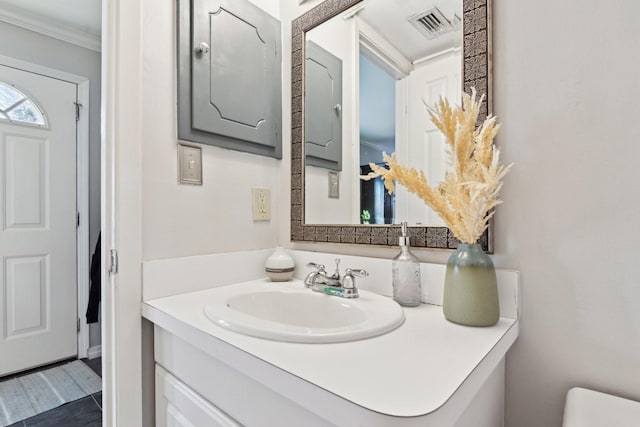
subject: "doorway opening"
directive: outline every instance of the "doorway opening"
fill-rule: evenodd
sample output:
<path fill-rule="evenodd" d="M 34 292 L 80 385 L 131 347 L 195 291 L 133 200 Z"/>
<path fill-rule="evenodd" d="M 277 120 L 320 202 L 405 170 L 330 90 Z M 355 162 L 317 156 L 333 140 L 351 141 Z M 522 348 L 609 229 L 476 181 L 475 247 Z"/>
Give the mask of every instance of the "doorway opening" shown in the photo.
<path fill-rule="evenodd" d="M 90 353 L 89 327 L 84 316 L 89 294 L 89 79 L 6 56 L 0 56 L 0 134 L 0 166 L 2 170 L 3 208 L 0 231 L 3 236 L 1 265 L 3 285 L 2 318 L 3 328 L 1 376 L 10 374 L 72 357 L 83 358 L 99 356 L 99 348 Z"/>
<path fill-rule="evenodd" d="M 372 163 L 382 166 L 382 152 L 390 154 L 396 151 L 396 78 L 361 50 L 359 57 L 359 81 L 360 109 L 359 113 L 360 167 L 360 175 L 366 175 L 372 171 L 368 164 Z M 367 181 L 361 180 L 360 185 L 360 224 L 393 224 L 395 220 L 395 194 L 389 194 L 385 189 L 381 177 Z"/>

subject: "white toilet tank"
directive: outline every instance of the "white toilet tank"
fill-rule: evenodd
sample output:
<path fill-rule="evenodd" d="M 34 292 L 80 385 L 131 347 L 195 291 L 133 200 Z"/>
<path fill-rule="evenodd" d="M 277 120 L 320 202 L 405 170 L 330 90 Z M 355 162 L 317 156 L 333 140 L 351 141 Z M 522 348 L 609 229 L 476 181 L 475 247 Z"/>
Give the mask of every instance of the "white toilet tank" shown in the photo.
<path fill-rule="evenodd" d="M 640 426 L 640 402 L 638 402 L 591 390 L 576 387 L 572 389 L 567 393 L 567 397 L 565 405 L 563 427 L 636 427 Z"/>

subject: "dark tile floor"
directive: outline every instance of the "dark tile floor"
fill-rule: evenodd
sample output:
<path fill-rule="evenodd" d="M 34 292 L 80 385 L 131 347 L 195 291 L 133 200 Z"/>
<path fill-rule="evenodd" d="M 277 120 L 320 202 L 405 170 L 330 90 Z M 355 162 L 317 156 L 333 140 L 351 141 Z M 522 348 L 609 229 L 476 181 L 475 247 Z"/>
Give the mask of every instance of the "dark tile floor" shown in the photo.
<path fill-rule="evenodd" d="M 97 427 L 102 426 L 102 391 L 75 401 L 67 403 L 61 406 L 34 416 L 25 420 L 13 424 L 8 427 L 25 427 L 29 426 L 48 427 Z M 93 360 L 82 359 L 91 369 L 101 376 L 101 358 L 91 359 Z"/>

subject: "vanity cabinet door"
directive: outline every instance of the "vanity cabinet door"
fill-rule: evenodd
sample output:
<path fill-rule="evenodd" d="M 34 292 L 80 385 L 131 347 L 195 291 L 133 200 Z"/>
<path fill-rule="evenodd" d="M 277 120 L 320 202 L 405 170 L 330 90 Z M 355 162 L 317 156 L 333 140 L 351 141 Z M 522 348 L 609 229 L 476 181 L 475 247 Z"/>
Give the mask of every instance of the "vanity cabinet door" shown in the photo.
<path fill-rule="evenodd" d="M 196 426 L 219 427 L 239 427 L 241 426 L 219 409 L 203 398 L 161 367 L 156 364 L 156 427 L 189 427 Z"/>
<path fill-rule="evenodd" d="M 179 110 L 178 138 L 281 159 L 281 33 L 279 21 L 246 0 L 180 0 L 179 21 L 179 68 L 178 72 Z"/>
<path fill-rule="evenodd" d="M 342 61 L 337 57 L 313 42 L 307 41 L 305 51 L 305 124 L 304 130 L 305 144 L 305 164 L 340 171 L 342 167 Z"/>

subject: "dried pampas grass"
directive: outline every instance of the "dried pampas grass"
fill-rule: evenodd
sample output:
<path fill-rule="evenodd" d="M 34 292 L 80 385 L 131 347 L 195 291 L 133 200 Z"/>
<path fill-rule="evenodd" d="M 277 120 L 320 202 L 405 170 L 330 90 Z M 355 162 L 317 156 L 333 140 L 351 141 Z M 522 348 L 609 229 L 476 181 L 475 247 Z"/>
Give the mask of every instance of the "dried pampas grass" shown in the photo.
<path fill-rule="evenodd" d="M 445 136 L 448 146 L 449 169 L 446 173 L 443 181 L 435 188 L 429 184 L 423 172 L 399 164 L 394 153 L 390 156 L 383 152 L 383 159 L 389 169 L 370 163 L 373 172 L 360 178 L 366 180 L 381 177 L 390 195 L 395 189 L 395 182 L 406 187 L 408 191 L 417 195 L 438 214 L 461 242 L 469 244 L 476 243 L 487 227 L 490 219 L 494 213 L 493 208 L 502 202 L 497 198 L 502 185 L 502 180 L 512 165 L 504 167 L 500 162 L 500 153 L 493 141 L 500 127 L 495 116 L 488 116 L 479 128 L 476 125 L 483 97 L 476 99 L 476 90 L 472 87 L 472 93 L 463 95 L 462 107 L 452 107 L 447 100 L 441 98 L 436 107 L 427 109 L 432 121 Z"/>

